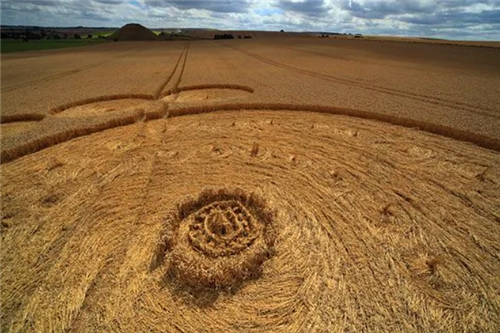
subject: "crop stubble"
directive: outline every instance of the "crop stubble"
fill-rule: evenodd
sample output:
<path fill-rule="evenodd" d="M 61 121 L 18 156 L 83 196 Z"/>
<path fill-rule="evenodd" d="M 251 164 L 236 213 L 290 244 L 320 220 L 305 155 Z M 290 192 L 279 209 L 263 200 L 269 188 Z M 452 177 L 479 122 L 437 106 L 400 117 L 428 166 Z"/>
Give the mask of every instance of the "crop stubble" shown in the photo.
<path fill-rule="evenodd" d="M 124 95 L 122 100 L 87 103 L 104 94 L 91 88 L 62 103 L 46 103 L 46 117 L 23 132 L 13 124 L 2 124 L 2 330 L 21 331 L 254 331 L 401 331 L 471 331 L 494 332 L 500 327 L 499 261 L 500 181 L 498 134 L 490 130 L 499 124 L 494 104 L 499 95 L 487 94 L 482 102 L 460 100 L 458 92 L 439 90 L 434 94 L 420 86 L 434 65 L 392 60 L 393 71 L 388 82 L 381 81 L 379 71 L 384 58 L 371 55 L 376 63 L 357 69 L 355 59 L 349 68 L 343 60 L 327 60 L 319 55 L 301 56 L 300 41 L 281 46 L 260 41 L 228 42 L 169 43 L 177 52 L 169 52 L 171 64 L 154 79 L 142 79 L 145 94 L 151 97 L 132 100 L 125 98 L 129 90 L 110 92 Z M 273 225 L 277 232 L 272 255 L 261 263 L 262 272 L 236 284 L 214 289 L 202 283 L 196 288 L 196 279 L 183 284 L 183 271 L 170 275 L 174 250 L 161 247 L 167 217 L 176 212 L 177 205 L 207 189 L 238 188 L 261 197 L 275 214 Z M 474 82 L 490 82 L 494 92 L 499 84 L 487 73 L 474 80 L 478 68 L 457 70 L 456 76 Z M 397 83 L 397 75 L 406 83 L 405 66 L 421 66 L 407 87 Z M 387 124 L 391 122 L 477 143 L 493 150 L 418 130 Z M 371 65 L 375 72 L 371 86 L 363 76 Z M 154 42 L 147 54 L 168 52 Z M 121 77 L 114 67 L 108 68 L 111 83 Z M 481 89 L 463 88 L 463 96 L 473 96 Z M 443 78 L 453 78 L 452 72 L 443 71 Z M 41 90 L 52 97 L 49 85 Z M 6 136 L 4 126 L 12 126 Z"/>

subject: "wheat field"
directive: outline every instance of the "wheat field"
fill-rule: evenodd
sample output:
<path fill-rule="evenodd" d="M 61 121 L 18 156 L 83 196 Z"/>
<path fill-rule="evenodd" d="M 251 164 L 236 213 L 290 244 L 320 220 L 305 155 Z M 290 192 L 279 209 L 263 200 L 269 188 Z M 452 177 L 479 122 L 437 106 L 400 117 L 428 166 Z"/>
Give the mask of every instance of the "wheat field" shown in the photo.
<path fill-rule="evenodd" d="M 1 171 L 1 332 L 498 332 L 500 325 L 500 49 L 459 46 L 288 37 L 284 38 L 220 41 L 108 43 L 80 49 L 2 56 Z"/>

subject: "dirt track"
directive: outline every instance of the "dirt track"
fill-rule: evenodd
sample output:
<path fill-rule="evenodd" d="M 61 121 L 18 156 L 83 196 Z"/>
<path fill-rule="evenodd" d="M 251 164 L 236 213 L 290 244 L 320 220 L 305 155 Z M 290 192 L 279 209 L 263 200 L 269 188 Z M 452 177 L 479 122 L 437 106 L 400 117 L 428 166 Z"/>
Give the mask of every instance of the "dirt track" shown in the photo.
<path fill-rule="evenodd" d="M 170 331 L 329 332 L 391 331 L 400 332 L 443 331 L 497 332 L 500 325 L 500 209 L 500 97 L 500 50 L 454 46 L 311 39 L 255 40 L 178 43 L 118 43 L 77 51 L 59 51 L 38 56 L 2 57 L 2 304 L 2 331 L 82 332 L 87 331 Z M 275 214 L 276 241 L 259 272 L 242 281 L 230 288 L 217 289 L 187 286 L 169 273 L 182 233 L 170 235 L 173 249 L 162 247 L 167 219 L 179 204 L 208 188 L 237 188 L 260 195 Z M 177 265 L 176 271 L 193 269 Z"/>

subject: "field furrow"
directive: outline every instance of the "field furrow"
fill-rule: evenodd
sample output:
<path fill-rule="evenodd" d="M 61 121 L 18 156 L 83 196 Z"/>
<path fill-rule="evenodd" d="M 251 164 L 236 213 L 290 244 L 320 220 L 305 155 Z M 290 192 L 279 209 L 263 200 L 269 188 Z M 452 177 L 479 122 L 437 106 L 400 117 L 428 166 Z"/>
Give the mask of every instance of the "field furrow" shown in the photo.
<path fill-rule="evenodd" d="M 171 74 L 175 67 L 175 61 L 185 45 L 180 43 L 154 43 L 145 45 L 141 50 L 113 60 L 104 66 L 94 67 L 82 72 L 69 76 L 62 77 L 57 80 L 45 82 L 37 82 L 14 91 L 2 92 L 2 115 L 21 114 L 45 114 L 50 110 L 66 104 L 98 98 L 106 100 L 106 96 L 115 95 L 130 96 L 141 94 L 153 95 L 158 87 Z"/>

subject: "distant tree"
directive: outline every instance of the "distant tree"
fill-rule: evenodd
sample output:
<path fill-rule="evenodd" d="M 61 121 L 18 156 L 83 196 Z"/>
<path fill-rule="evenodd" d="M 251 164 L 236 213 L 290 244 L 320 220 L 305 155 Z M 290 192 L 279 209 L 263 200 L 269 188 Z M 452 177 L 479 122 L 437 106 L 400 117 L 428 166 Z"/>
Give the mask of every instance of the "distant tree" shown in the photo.
<path fill-rule="evenodd" d="M 92 39 L 93 37 L 93 35 L 92 34 L 88 34 L 87 39 Z"/>
<path fill-rule="evenodd" d="M 231 34 L 215 34 L 213 39 L 217 40 L 220 39 L 234 39 L 234 36 Z"/>
<path fill-rule="evenodd" d="M 284 33 L 285 32 L 282 28 L 282 30 L 280 30 L 280 33 Z"/>
<path fill-rule="evenodd" d="M 78 34 L 74 34 L 74 39 L 81 39 L 81 36 Z"/>

